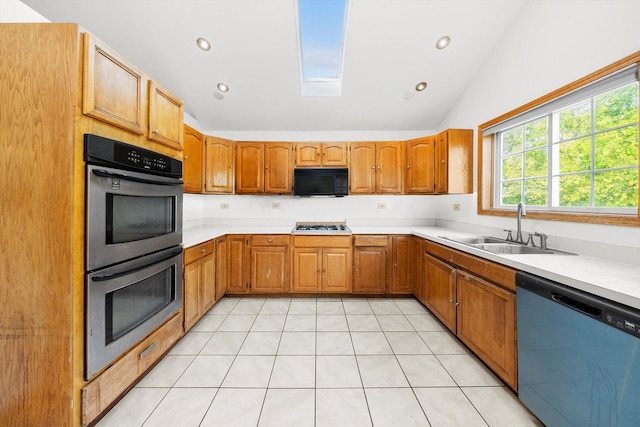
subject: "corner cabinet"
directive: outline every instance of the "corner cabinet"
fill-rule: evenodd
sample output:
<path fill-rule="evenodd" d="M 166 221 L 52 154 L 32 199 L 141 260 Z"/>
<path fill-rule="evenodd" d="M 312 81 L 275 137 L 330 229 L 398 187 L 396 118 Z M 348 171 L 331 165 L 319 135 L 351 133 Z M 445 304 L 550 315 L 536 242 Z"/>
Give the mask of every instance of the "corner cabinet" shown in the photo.
<path fill-rule="evenodd" d="M 423 303 L 509 386 L 517 392 L 517 378 L 515 274 L 515 270 L 426 240 L 424 244 L 423 259 Z"/>
<path fill-rule="evenodd" d="M 250 276 L 247 268 L 248 264 L 250 244 L 250 236 L 244 235 L 229 235 L 226 237 L 227 255 L 227 264 L 228 268 L 227 275 L 228 281 L 226 285 L 226 293 L 233 294 L 244 294 L 250 292 Z"/>
<path fill-rule="evenodd" d="M 184 124 L 183 151 L 183 171 L 184 193 L 202 193 L 203 189 L 203 178 L 204 164 L 203 160 L 204 146 L 204 136 L 196 130 Z"/>

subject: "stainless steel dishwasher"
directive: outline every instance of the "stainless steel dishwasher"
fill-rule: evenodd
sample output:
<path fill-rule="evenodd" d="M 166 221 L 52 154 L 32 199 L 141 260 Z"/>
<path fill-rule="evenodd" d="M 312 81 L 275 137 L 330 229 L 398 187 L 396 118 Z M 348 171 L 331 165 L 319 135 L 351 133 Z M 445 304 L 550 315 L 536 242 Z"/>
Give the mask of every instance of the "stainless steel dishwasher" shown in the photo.
<path fill-rule="evenodd" d="M 548 427 L 565 426 L 640 426 L 640 311 L 530 274 L 518 273 L 516 277 L 518 344 L 519 399 Z"/>

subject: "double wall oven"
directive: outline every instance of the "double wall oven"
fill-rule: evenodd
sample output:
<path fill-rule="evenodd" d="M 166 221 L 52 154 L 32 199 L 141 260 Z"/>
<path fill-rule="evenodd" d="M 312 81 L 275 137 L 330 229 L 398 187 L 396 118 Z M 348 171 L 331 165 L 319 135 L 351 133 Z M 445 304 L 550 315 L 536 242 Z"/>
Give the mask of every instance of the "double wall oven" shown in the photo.
<path fill-rule="evenodd" d="M 182 163 L 171 157 L 95 135 L 86 134 L 84 140 L 86 171 L 86 227 L 85 330 L 86 334 L 85 353 L 85 379 L 91 378 L 182 308 Z"/>

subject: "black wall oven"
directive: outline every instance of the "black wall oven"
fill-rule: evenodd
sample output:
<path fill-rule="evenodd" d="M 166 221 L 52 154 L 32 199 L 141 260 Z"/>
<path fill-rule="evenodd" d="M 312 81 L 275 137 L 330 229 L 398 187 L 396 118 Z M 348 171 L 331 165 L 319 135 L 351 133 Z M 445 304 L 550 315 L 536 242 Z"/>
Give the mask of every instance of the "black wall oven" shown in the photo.
<path fill-rule="evenodd" d="M 164 155 L 95 135 L 85 134 L 86 186 L 86 239 L 85 324 L 85 379 L 89 379 L 129 349 L 182 308 L 182 165 L 180 161 Z"/>

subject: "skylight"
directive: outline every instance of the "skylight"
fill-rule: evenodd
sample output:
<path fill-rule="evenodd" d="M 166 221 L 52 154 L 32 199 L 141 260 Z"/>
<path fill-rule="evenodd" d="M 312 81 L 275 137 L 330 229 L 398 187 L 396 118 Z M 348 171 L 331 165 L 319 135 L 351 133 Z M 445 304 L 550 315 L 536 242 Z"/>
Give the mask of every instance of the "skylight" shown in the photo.
<path fill-rule="evenodd" d="M 299 45 L 300 49 L 300 63 L 302 88 L 301 92 L 302 96 L 341 96 L 341 90 L 344 42 L 345 38 L 347 8 L 348 0 L 298 0 Z"/>

